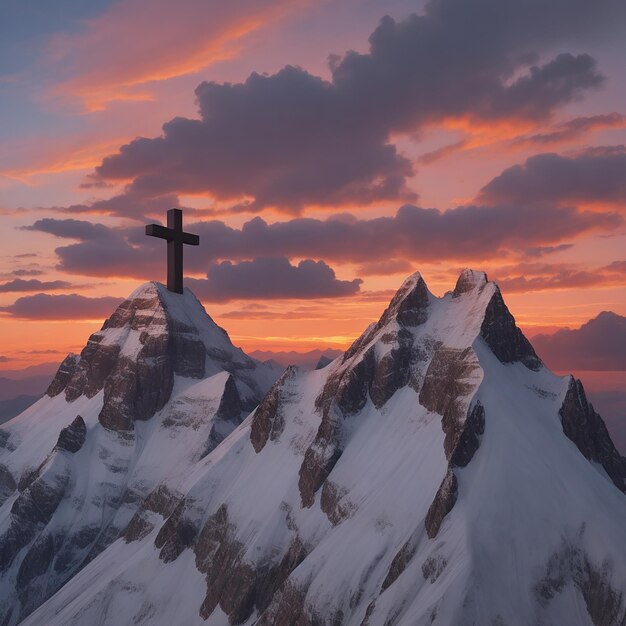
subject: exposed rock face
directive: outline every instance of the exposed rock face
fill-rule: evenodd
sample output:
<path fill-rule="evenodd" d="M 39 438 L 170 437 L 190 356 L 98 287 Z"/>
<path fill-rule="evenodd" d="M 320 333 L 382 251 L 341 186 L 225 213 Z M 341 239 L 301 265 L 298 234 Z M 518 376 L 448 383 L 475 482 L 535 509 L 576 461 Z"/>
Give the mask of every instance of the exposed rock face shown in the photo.
<path fill-rule="evenodd" d="M 613 588 L 611 583 L 612 563 L 606 561 L 600 565 L 593 563 L 585 552 L 572 542 L 564 540 L 561 548 L 552 555 L 548 561 L 545 575 L 535 586 L 534 591 L 540 603 L 547 607 L 561 591 L 570 583 L 574 583 L 583 596 L 588 614 L 595 626 L 626 626 L 626 599 L 623 592 Z"/>
<path fill-rule="evenodd" d="M 413 537 L 408 540 L 396 554 L 390 566 L 386 577 L 382 585 L 382 591 L 383 591 L 393 584 L 406 568 L 414 556 L 417 549 L 417 543 L 414 537 Z"/>
<path fill-rule="evenodd" d="M 143 297 L 133 297 L 123 302 L 98 332 L 93 333 L 79 358 L 71 354 L 64 360 L 47 393 L 53 396 L 65 391 L 65 397 L 70 403 L 82 395 L 92 397 L 104 389 L 104 404 L 99 418 L 102 425 L 114 431 L 132 431 L 134 420 L 147 420 L 164 406 L 171 396 L 175 374 L 191 378 L 204 377 L 207 350 L 200 338 L 197 329 L 171 316 L 156 285 L 145 288 Z"/>
<path fill-rule="evenodd" d="M 55 482 L 48 482 L 42 478 L 37 480 L 18 496 L 11 508 L 9 526 L 0 538 L 0 572 L 4 571 L 9 568 L 17 554 L 34 539 L 40 529 L 48 523 L 63 498 L 69 477 L 65 474 L 53 476 Z"/>
<path fill-rule="evenodd" d="M 174 493 L 165 485 L 160 485 L 146 497 L 122 534 L 127 543 L 139 540 L 151 532 L 154 527 L 152 523 L 147 519 L 147 512 L 152 512 L 160 514 L 166 520 L 174 511 L 182 498 L 179 494 Z"/>
<path fill-rule="evenodd" d="M 462 350 L 447 348 L 442 346 L 436 350 L 427 370 L 419 396 L 420 403 L 429 410 L 442 415 L 442 427 L 446 436 L 444 442 L 444 450 L 449 460 L 461 438 L 466 421 L 465 416 L 470 396 L 482 379 L 482 373 L 475 354 L 471 347 Z"/>
<path fill-rule="evenodd" d="M 69 452 L 74 453 L 80 450 L 85 441 L 87 432 L 85 423 L 82 417 L 78 415 L 71 424 L 64 428 L 59 435 L 56 447 Z"/>
<path fill-rule="evenodd" d="M 250 432 L 250 440 L 255 450 L 258 454 L 265 446 L 268 440 L 274 441 L 278 439 L 284 427 L 284 417 L 282 413 L 282 406 L 289 395 L 288 386 L 297 374 L 297 367 L 289 366 L 263 399 L 255 411 Z"/>
<path fill-rule="evenodd" d="M 434 538 L 438 533 L 444 518 L 452 509 L 456 501 L 458 493 L 458 483 L 453 470 L 449 468 L 429 509 L 425 519 L 425 525 L 427 532 L 429 538 Z"/>
<path fill-rule="evenodd" d="M 411 381 L 411 364 L 424 358 L 419 348 L 413 346 L 414 336 L 407 328 L 422 325 L 428 319 L 429 294 L 423 279 L 416 274 L 405 282 L 381 317 L 378 323 L 369 327 L 346 352 L 342 360 L 330 374 L 315 404 L 322 417 L 316 438 L 306 452 L 299 474 L 299 487 L 303 506 L 308 507 L 312 506 L 316 492 L 323 484 L 342 454 L 341 434 L 343 419 L 361 411 L 370 398 L 375 407 L 381 409 L 395 393 Z M 371 343 L 384 329 L 389 331 L 380 337 L 381 342 L 393 346 L 378 360 L 376 345 Z"/>
<path fill-rule="evenodd" d="M 486 308 L 484 320 L 481 327 L 481 335 L 496 357 L 503 363 L 521 362 L 528 368 L 534 371 L 539 370 L 542 365 L 541 361 L 537 356 L 531 344 L 516 325 L 513 317 L 506 306 L 498 288 Z"/>
<path fill-rule="evenodd" d="M 587 400 L 581 381 L 570 377 L 569 385 L 559 413 L 565 435 L 574 442 L 582 454 L 589 460 L 599 463 L 605 470 L 615 485 L 621 490 L 626 492 L 626 461 L 616 449 L 601 417 L 594 411 L 593 407 Z"/>
<path fill-rule="evenodd" d="M 453 293 L 453 297 L 458 297 L 477 288 L 482 289 L 487 284 L 488 280 L 486 273 L 469 269 L 465 269 L 460 275 L 455 286 Z"/>
<path fill-rule="evenodd" d="M 59 395 L 65 389 L 76 370 L 79 361 L 79 357 L 71 352 L 65 358 L 61 364 L 53 380 L 50 384 L 45 394 L 52 397 Z"/>
<path fill-rule="evenodd" d="M 0 505 L 5 502 L 7 498 L 8 498 L 14 493 L 17 488 L 16 482 L 12 474 L 4 464 L 0 464 Z"/>
<path fill-rule="evenodd" d="M 167 563 L 175 560 L 186 549 L 192 546 L 197 534 L 197 528 L 185 515 L 185 500 L 183 499 L 178 504 L 172 513 L 161 528 L 155 540 L 155 546 L 161 549 L 160 556 L 161 560 Z"/>

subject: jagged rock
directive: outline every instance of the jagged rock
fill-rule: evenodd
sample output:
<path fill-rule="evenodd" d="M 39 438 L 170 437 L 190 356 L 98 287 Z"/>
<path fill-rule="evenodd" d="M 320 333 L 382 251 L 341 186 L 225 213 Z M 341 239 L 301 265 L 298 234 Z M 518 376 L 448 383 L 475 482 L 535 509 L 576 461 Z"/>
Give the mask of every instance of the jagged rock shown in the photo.
<path fill-rule="evenodd" d="M 14 493 L 17 488 L 17 485 L 13 476 L 6 466 L 0 463 L 0 506 Z"/>
<path fill-rule="evenodd" d="M 250 440 L 256 452 L 259 453 L 265 446 L 269 438 L 273 441 L 277 440 L 284 428 L 284 417 L 282 413 L 282 405 L 285 385 L 295 377 L 297 370 L 294 366 L 289 366 L 265 396 L 255 411 L 252 422 L 250 434 Z"/>
<path fill-rule="evenodd" d="M 70 425 L 62 429 L 57 442 L 56 447 L 59 449 L 74 453 L 81 449 L 85 441 L 87 432 L 86 426 L 83 419 L 79 414 Z"/>
<path fill-rule="evenodd" d="M 352 515 L 356 509 L 356 506 L 346 499 L 347 491 L 341 488 L 333 482 L 326 480 L 323 484 L 320 499 L 320 504 L 321 510 L 325 513 L 329 520 L 333 525 L 337 525 Z"/>
<path fill-rule="evenodd" d="M 451 467 L 465 467 L 471 460 L 478 449 L 480 444 L 480 438 L 484 432 L 485 426 L 485 414 L 484 407 L 478 401 L 468 414 L 452 451 L 449 459 Z"/>
<path fill-rule="evenodd" d="M 44 574 L 51 564 L 54 556 L 54 542 L 52 537 L 48 534 L 41 536 L 33 543 L 20 565 L 17 576 L 17 587 L 18 593 L 22 599 L 27 599 L 28 586 L 34 578 Z"/>
<path fill-rule="evenodd" d="M 429 557 L 422 565 L 422 572 L 424 579 L 429 581 L 433 585 L 443 572 L 447 564 L 447 560 L 440 555 L 433 557 Z"/>
<path fill-rule="evenodd" d="M 69 353 L 62 362 L 54 378 L 46 390 L 46 396 L 54 397 L 60 394 L 66 387 L 76 370 L 79 361 L 79 357 L 73 353 Z"/>
<path fill-rule="evenodd" d="M 121 535 L 128 543 L 139 540 L 151 532 L 153 526 L 146 518 L 146 512 L 152 512 L 160 514 L 164 519 L 168 518 L 174 511 L 181 500 L 181 496 L 173 492 L 165 485 L 158 485 L 143 501 L 139 509 L 136 511 L 128 525 Z"/>
<path fill-rule="evenodd" d="M 559 412 L 564 433 L 578 448 L 587 459 L 599 463 L 603 467 L 615 485 L 621 490 L 626 492 L 626 462 L 616 449 L 601 417 L 594 411 L 593 407 L 587 400 L 581 381 L 570 377 L 569 385 Z"/>
<path fill-rule="evenodd" d="M 185 511 L 186 501 L 182 499 L 161 528 L 154 542 L 156 547 L 161 549 L 159 558 L 166 563 L 176 560 L 183 550 L 192 546 L 197 534 L 197 527 L 184 515 Z"/>
<path fill-rule="evenodd" d="M 455 286 L 453 293 L 453 297 L 458 297 L 476 288 L 481 289 L 488 284 L 488 279 L 486 273 L 481 271 L 477 271 L 469 269 L 465 269 L 460 275 Z"/>
<path fill-rule="evenodd" d="M 281 592 L 275 599 L 271 606 L 261 615 L 257 621 L 257 626 L 328 626 L 325 621 L 307 606 L 306 601 L 306 591 L 300 588 L 291 582 L 287 582 Z"/>
<path fill-rule="evenodd" d="M 534 371 L 538 371 L 542 365 L 541 361 L 536 354 L 530 343 L 516 325 L 515 320 L 504 303 L 500 290 L 496 288 L 495 292 L 486 308 L 483 322 L 481 326 L 481 335 L 496 357 L 503 363 L 521 362 L 528 368 Z"/>
<path fill-rule="evenodd" d="M 395 319 L 402 326 L 412 327 L 422 325 L 428 317 L 429 295 L 428 289 L 422 277 L 417 274 L 406 280 L 391 301 L 389 306 L 382 315 L 378 324 L 378 328 L 385 326 L 390 320 Z"/>
<path fill-rule="evenodd" d="M 383 591 L 393 584 L 404 571 L 414 556 L 417 549 L 417 544 L 414 538 L 412 536 L 395 555 L 392 561 L 387 574 L 382 584 L 381 590 Z"/>
<path fill-rule="evenodd" d="M 466 424 L 465 412 L 470 396 L 480 382 L 481 371 L 475 354 L 472 348 L 462 350 L 440 347 L 435 352 L 427 370 L 419 396 L 420 403 L 429 410 L 442 415 L 442 428 L 445 434 L 444 450 L 449 461 L 461 438 Z M 472 428 L 480 424 L 470 424 Z"/>
<path fill-rule="evenodd" d="M 425 525 L 427 532 L 429 538 L 434 538 L 438 533 L 444 518 L 453 508 L 457 498 L 458 490 L 457 480 L 453 470 L 449 469 L 444 478 L 427 513 L 425 520 Z"/>
<path fill-rule="evenodd" d="M 616 590 L 611 584 L 611 574 L 614 567 L 610 562 L 606 561 L 599 567 L 592 562 L 587 554 L 579 547 L 564 538 L 561 548 L 550 557 L 547 564 L 545 576 L 534 586 L 534 591 L 538 600 L 543 606 L 547 606 L 565 587 L 568 583 L 573 582 L 580 591 L 584 599 L 589 616 L 595 626 L 626 626 L 626 601 L 623 591 Z"/>
<path fill-rule="evenodd" d="M 56 484 L 49 484 L 42 479 L 38 479 L 19 495 L 12 505 L 9 528 L 0 536 L 0 572 L 7 570 L 21 549 L 25 547 L 36 536 L 39 529 L 50 521 L 54 512 L 63 498 L 68 480 L 67 475 L 57 476 Z"/>

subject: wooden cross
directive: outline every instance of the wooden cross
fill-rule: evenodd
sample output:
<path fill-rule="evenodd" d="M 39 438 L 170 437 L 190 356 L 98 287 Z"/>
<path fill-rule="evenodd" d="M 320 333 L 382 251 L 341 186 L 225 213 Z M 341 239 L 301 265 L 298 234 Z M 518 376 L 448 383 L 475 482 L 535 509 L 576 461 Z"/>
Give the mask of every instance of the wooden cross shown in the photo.
<path fill-rule="evenodd" d="M 167 249 L 167 290 L 177 293 L 183 293 L 183 244 L 199 246 L 199 236 L 184 232 L 182 225 L 182 210 L 173 208 L 167 211 L 167 227 L 156 224 L 146 225 L 145 231 L 146 235 L 164 239 L 168 242 Z"/>

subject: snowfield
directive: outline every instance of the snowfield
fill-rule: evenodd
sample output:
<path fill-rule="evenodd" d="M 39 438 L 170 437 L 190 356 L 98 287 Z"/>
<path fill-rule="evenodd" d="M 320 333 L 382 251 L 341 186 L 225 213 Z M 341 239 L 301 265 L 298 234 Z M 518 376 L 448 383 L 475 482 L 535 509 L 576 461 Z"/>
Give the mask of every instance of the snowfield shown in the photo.
<path fill-rule="evenodd" d="M 454 290 L 437 299 L 417 273 L 406 280 L 377 324 L 372 324 L 347 352 L 319 371 L 288 368 L 268 391 L 278 372 L 245 356 L 210 319 L 190 292 L 177 296 L 154 284 L 143 285 L 115 314 L 96 342 L 102 356 L 82 355 L 61 392 L 46 397 L 2 428 L 0 458 L 1 623 L 26 625 L 237 624 L 393 626 L 537 625 L 606 626 L 626 624 L 625 460 L 615 450 L 603 424 L 572 377 L 557 377 L 545 368 L 507 310 L 497 286 L 481 272 L 464 271 Z M 148 384 L 156 371 L 172 388 L 166 400 Z M 111 388 L 120 359 L 130 386 Z"/>

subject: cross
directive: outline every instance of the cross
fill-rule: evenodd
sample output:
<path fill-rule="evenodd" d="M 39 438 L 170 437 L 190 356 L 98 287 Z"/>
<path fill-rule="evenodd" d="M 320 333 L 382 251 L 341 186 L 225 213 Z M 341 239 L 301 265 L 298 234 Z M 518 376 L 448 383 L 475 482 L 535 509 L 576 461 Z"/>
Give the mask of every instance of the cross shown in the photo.
<path fill-rule="evenodd" d="M 167 290 L 177 293 L 183 293 L 183 244 L 199 246 L 199 236 L 184 232 L 182 225 L 182 210 L 174 208 L 167 211 L 167 227 L 156 224 L 146 225 L 145 230 L 145 235 L 161 238 L 167 240 Z"/>

